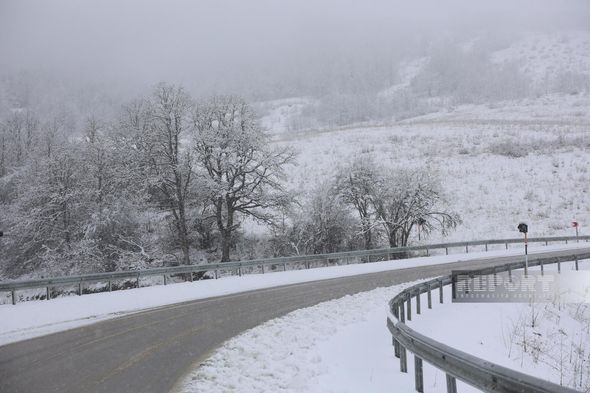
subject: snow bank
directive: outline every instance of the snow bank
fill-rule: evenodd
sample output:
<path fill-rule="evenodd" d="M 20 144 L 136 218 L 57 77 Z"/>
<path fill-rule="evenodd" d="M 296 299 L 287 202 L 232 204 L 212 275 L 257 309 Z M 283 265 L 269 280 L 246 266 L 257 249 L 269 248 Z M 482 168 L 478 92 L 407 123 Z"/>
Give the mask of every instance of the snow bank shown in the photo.
<path fill-rule="evenodd" d="M 308 308 L 298 310 L 280 318 L 275 319 L 248 331 L 228 341 L 207 360 L 185 377 L 176 390 L 183 393 L 206 391 L 210 393 L 234 391 L 247 392 L 353 392 L 409 392 L 413 390 L 409 379 L 403 383 L 394 383 L 397 365 L 392 356 L 391 339 L 385 327 L 386 301 L 409 284 L 387 287 L 327 302 Z M 343 366 L 346 371 L 341 373 Z"/>

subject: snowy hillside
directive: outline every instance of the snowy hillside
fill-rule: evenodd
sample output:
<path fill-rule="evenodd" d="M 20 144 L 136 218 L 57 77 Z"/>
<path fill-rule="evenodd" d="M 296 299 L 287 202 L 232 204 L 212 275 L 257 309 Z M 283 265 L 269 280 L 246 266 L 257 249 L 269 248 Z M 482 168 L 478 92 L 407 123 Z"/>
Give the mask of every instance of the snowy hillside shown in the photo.
<path fill-rule="evenodd" d="M 280 99 L 261 103 L 258 107 L 262 115 L 262 122 L 273 134 L 305 130 L 310 131 L 318 129 L 324 130 L 351 125 L 340 119 L 350 119 L 359 125 L 390 124 L 432 113 L 461 111 L 461 115 L 475 118 L 483 111 L 488 115 L 505 120 L 528 118 L 545 118 L 558 121 L 565 117 L 573 121 L 582 120 L 587 115 L 588 99 L 576 97 L 590 90 L 590 33 L 586 31 L 553 33 L 523 33 L 512 41 L 485 35 L 465 41 L 457 41 L 441 39 L 432 43 L 424 56 L 406 58 L 394 66 L 394 83 L 370 93 L 361 100 L 343 97 L 341 93 L 335 96 L 324 96 L 314 100 L 307 98 Z"/>
<path fill-rule="evenodd" d="M 492 58 L 495 63 L 502 64 L 516 62 L 522 72 L 533 80 L 537 85 L 543 85 L 549 80 L 561 74 L 583 75 L 590 76 L 590 32 L 563 32 L 555 34 L 528 33 L 520 40 L 506 48 L 493 53 Z"/>
<path fill-rule="evenodd" d="M 587 207 L 590 203 L 590 158 L 587 153 L 590 148 L 589 95 L 573 96 L 547 96 L 541 100 L 504 103 L 492 108 L 485 106 L 462 106 L 451 112 L 437 113 L 392 126 L 347 129 L 315 134 L 309 133 L 280 142 L 294 146 L 301 153 L 290 177 L 292 186 L 299 191 L 312 191 L 320 184 L 328 183 L 336 170 L 355 156 L 362 155 L 371 157 L 392 170 L 401 167 L 424 167 L 440 175 L 452 205 L 464 221 L 449 237 L 453 239 L 491 238 L 518 235 L 514 228 L 519 219 L 529 221 L 533 235 L 574 234 L 569 222 L 575 218 L 582 223 L 581 233 L 586 233 L 590 217 Z"/>

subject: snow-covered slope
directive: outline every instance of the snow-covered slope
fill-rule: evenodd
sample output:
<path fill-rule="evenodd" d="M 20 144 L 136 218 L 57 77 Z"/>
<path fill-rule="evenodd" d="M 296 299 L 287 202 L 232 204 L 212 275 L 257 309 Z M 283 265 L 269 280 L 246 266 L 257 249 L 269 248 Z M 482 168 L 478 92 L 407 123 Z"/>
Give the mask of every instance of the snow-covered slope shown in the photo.
<path fill-rule="evenodd" d="M 590 225 L 590 156 L 590 97 L 586 95 L 566 96 L 553 95 L 537 100 L 506 102 L 496 106 L 462 106 L 451 112 L 441 112 L 392 126 L 352 128 L 314 134 L 309 133 L 279 142 L 294 146 L 299 151 L 298 166 L 293 167 L 290 175 L 291 187 L 299 192 L 311 192 L 319 185 L 328 183 L 338 167 L 351 160 L 354 155 L 367 155 L 382 165 L 393 170 L 399 167 L 425 167 L 437 173 L 442 180 L 453 209 L 461 215 L 463 222 L 451 236 L 453 240 L 517 235 L 515 224 L 520 220 L 528 220 L 533 235 L 574 234 L 569 223 L 575 218 L 582 224 L 581 233 L 588 233 L 586 228 Z"/>
<path fill-rule="evenodd" d="M 516 62 L 522 72 L 539 85 L 559 74 L 569 73 L 590 75 L 590 32 L 564 32 L 555 34 L 541 33 L 527 33 L 518 41 L 506 48 L 493 53 L 492 60 L 499 64 Z"/>

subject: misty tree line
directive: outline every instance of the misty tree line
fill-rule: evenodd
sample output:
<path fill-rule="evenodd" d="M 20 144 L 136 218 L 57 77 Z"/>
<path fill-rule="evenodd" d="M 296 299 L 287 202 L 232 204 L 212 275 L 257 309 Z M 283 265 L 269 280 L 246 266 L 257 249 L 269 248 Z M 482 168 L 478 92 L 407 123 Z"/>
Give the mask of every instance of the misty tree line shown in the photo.
<path fill-rule="evenodd" d="M 332 182 L 322 185 L 305 198 L 298 198 L 287 188 L 286 169 L 297 157 L 291 148 L 271 142 L 250 106 L 241 97 L 217 96 L 195 101 L 179 86 L 159 84 L 151 95 L 131 102 L 123 107 L 115 120 L 88 117 L 78 133 L 72 133 L 66 115 L 41 119 L 28 109 L 14 110 L 3 119 L 0 130 L 0 226 L 6 233 L 0 248 L 2 274 L 8 276 L 61 274 L 146 268 L 152 266 L 200 263 L 206 261 L 330 252 L 387 245 L 394 247 L 407 244 L 416 225 L 421 225 L 425 232 L 438 228 L 446 231 L 458 224 L 459 218 L 446 208 L 441 186 L 429 172 L 417 170 L 386 171 L 364 156 L 339 169 Z M 243 229 L 244 222 L 263 224 L 270 228 L 270 235 L 251 236 Z"/>
<path fill-rule="evenodd" d="M 495 41 L 492 37 L 475 41 L 470 49 L 466 49 L 456 43 L 444 40 L 427 44 L 417 44 L 412 55 L 414 59 L 425 60 L 419 71 L 407 81 L 401 80 L 397 69 L 403 64 L 400 58 L 396 64 L 377 63 L 370 66 L 345 63 L 331 70 L 330 75 L 325 75 L 325 81 L 317 84 L 319 90 L 312 93 L 316 100 L 291 119 L 289 126 L 292 130 L 320 127 L 346 126 L 353 123 L 398 120 L 418 116 L 463 104 L 487 104 L 500 101 L 535 97 L 551 93 L 574 94 L 590 91 L 590 76 L 565 69 L 548 72 L 540 82 L 535 82 L 520 69 L 520 64 L 515 61 L 499 64 L 491 60 L 492 51 L 503 48 L 504 44 Z M 401 83 L 407 84 L 383 95 L 384 90 Z"/>
<path fill-rule="evenodd" d="M 326 253 L 357 249 L 371 249 L 377 247 L 395 247 L 406 246 L 419 230 L 426 235 L 438 229 L 444 236 L 461 222 L 459 215 L 451 210 L 445 197 L 444 191 L 438 177 L 432 172 L 424 169 L 406 168 L 398 168 L 394 170 L 380 166 L 369 155 L 361 154 L 339 168 L 331 181 L 317 186 L 299 210 L 291 218 L 289 226 L 280 227 L 273 238 L 274 245 L 283 253 L 309 254 Z"/>

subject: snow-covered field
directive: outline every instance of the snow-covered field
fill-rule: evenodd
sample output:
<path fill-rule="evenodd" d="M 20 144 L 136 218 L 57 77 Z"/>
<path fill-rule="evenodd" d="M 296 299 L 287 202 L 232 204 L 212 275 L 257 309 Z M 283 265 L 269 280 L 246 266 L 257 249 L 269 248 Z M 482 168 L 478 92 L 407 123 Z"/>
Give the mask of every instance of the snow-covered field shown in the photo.
<path fill-rule="evenodd" d="M 535 33 L 527 33 L 520 40 L 513 43 L 508 47 L 492 54 L 492 60 L 499 64 L 517 63 L 521 71 L 539 85 L 543 84 L 546 79 L 550 78 L 559 72 L 565 72 L 590 75 L 590 36 L 588 32 L 580 31 L 576 32 L 563 32 L 559 34 Z"/>
<path fill-rule="evenodd" d="M 149 287 L 120 291 L 99 293 L 80 296 L 69 296 L 56 298 L 49 301 L 32 301 L 19 303 L 15 305 L 5 304 L 0 306 L 0 345 L 5 344 L 85 325 L 150 308 L 164 306 L 185 301 L 200 299 L 289 284 L 341 277 L 420 266 L 424 266 L 480 258 L 489 258 L 506 255 L 517 255 L 521 253 L 520 249 L 513 248 L 507 251 L 473 252 L 465 254 L 444 255 L 374 263 L 349 265 L 253 275 L 225 277 L 218 280 L 207 280 Z M 580 244 L 540 246 L 531 248 L 531 253 L 587 246 L 585 242 Z"/>
<path fill-rule="evenodd" d="M 516 224 L 521 220 L 528 221 L 532 236 L 574 234 L 570 221 L 576 219 L 582 224 L 581 231 L 590 223 L 590 211 L 586 208 L 590 203 L 590 156 L 588 152 L 590 145 L 589 123 L 575 124 L 570 120 L 544 124 L 542 119 L 532 120 L 533 112 L 527 109 L 527 103 L 506 103 L 493 109 L 484 107 L 457 109 L 458 114 L 441 113 L 412 123 L 381 127 L 367 127 L 312 134 L 282 142 L 290 144 L 300 152 L 298 163 L 290 175 L 291 187 L 303 192 L 311 192 L 317 187 L 330 181 L 338 167 L 356 155 L 366 155 L 387 168 L 410 167 L 424 167 L 438 174 L 448 195 L 451 207 L 460 214 L 463 221 L 447 239 L 452 240 L 489 237 L 491 233 L 498 237 L 514 237 Z M 558 119 L 567 112 L 560 110 L 560 97 L 544 97 L 546 105 L 539 101 L 528 103 L 549 118 Z M 567 97 L 565 106 L 569 112 L 576 107 L 573 101 L 580 102 L 581 119 L 586 117 L 590 106 L 590 96 Z M 425 241 L 440 241 L 439 234 Z"/>
<path fill-rule="evenodd" d="M 330 129 L 307 129 L 303 132 L 288 132 L 289 126 L 304 105 L 315 105 L 306 98 L 268 102 L 264 125 L 277 131 L 278 142 L 293 145 L 299 153 L 298 165 L 289 172 L 291 188 L 304 193 L 330 181 L 336 169 L 355 155 L 367 155 L 392 170 L 398 167 L 425 167 L 437 173 L 442 180 L 452 206 L 464 221 L 451 235 L 451 239 L 481 238 L 493 233 L 498 236 L 511 236 L 514 232 L 514 222 L 527 220 L 534 235 L 571 234 L 570 222 L 575 219 L 582 223 L 582 232 L 590 219 L 587 207 L 590 203 L 590 155 L 590 95 L 583 90 L 557 93 L 547 87 L 549 82 L 563 74 L 589 76 L 590 72 L 590 33 L 573 31 L 558 34 L 526 33 L 514 41 L 494 45 L 489 55 L 493 62 L 504 65 L 515 64 L 538 91 L 520 99 L 487 102 L 483 104 L 446 105 L 434 108 L 434 112 L 400 121 L 382 121 L 373 126 L 361 125 Z M 429 57 L 403 61 L 398 70 L 398 84 L 381 92 L 383 97 L 410 87 L 412 80 L 428 62 Z M 432 97 L 445 101 L 449 97 Z"/>
<path fill-rule="evenodd" d="M 432 310 L 428 310 L 407 323 L 411 327 L 428 336 L 463 351 L 506 367 L 582 391 L 590 390 L 590 304 L 516 303 L 447 303 L 443 305 L 435 304 Z M 590 270 L 590 261 L 585 261 L 579 265 L 581 270 Z M 562 264 L 562 270 L 574 270 L 573 263 Z M 444 379 L 444 373 L 433 370 L 438 381 Z M 445 290 L 445 297 L 449 299 L 452 291 L 448 286 Z M 555 265 L 547 265 L 546 271 L 557 270 Z M 472 389 L 462 391 L 477 391 Z"/>
<path fill-rule="evenodd" d="M 179 383 L 176 390 L 181 393 L 238 391 L 243 392 L 373 392 L 414 392 L 412 355 L 408 359 L 408 374 L 399 372 L 399 360 L 394 357 L 391 336 L 386 327 L 387 301 L 410 283 L 349 296 L 296 311 L 250 330 L 228 341 L 208 359 L 200 364 Z M 433 338 L 467 352 L 508 367 L 559 383 L 561 375 L 570 375 L 566 372 L 560 373 L 541 356 L 541 361 L 535 363 L 533 350 L 531 356 L 524 356 L 518 345 L 518 329 L 523 319 L 528 317 L 530 306 L 525 304 L 460 304 L 447 302 L 442 305 L 435 303 L 433 308 L 415 317 L 409 325 Z M 537 334 L 550 332 L 543 345 L 550 345 L 556 332 L 564 332 L 560 351 L 548 350 L 545 354 L 561 353 L 563 357 L 570 355 L 575 345 L 583 350 L 582 358 L 587 357 L 588 342 L 588 319 L 571 317 L 577 315 L 589 316 L 590 309 L 585 305 L 585 314 L 571 309 L 560 312 L 548 306 L 543 309 L 553 317 L 545 320 L 540 316 L 535 334 L 529 332 L 530 347 L 542 345 Z M 425 390 L 429 392 L 446 392 L 445 374 L 425 363 L 424 368 Z M 478 391 L 458 381 L 460 392 Z M 590 269 L 589 261 L 580 264 L 582 269 Z M 562 269 L 572 269 L 574 264 L 563 264 Z M 446 288 L 446 299 L 450 299 L 450 288 Z M 588 384 L 588 373 L 583 380 Z"/>

